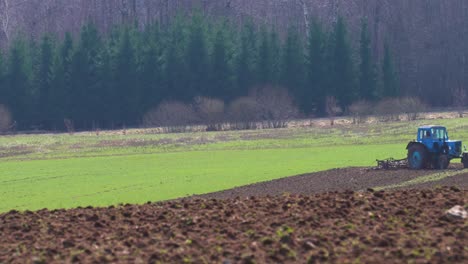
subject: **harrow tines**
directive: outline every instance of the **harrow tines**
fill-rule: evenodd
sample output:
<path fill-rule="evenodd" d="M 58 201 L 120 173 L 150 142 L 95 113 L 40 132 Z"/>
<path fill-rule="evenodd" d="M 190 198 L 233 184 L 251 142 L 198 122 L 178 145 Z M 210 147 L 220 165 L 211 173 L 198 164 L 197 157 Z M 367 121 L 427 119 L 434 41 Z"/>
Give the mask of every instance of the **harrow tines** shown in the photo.
<path fill-rule="evenodd" d="M 390 159 L 382 160 L 376 160 L 377 162 L 377 167 L 374 169 L 381 170 L 385 170 L 408 168 L 408 163 L 406 158 L 397 160 L 393 158 L 388 158 Z"/>

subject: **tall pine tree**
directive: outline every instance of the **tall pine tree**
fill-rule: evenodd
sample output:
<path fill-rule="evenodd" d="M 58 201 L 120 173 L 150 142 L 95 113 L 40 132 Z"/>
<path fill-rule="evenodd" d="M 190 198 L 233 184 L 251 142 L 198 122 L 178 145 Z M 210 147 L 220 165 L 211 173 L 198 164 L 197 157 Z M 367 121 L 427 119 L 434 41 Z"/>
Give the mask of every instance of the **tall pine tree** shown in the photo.
<path fill-rule="evenodd" d="M 377 99 L 377 82 L 374 62 L 372 60 L 372 55 L 370 46 L 371 42 L 368 29 L 368 25 L 367 20 L 363 19 L 361 27 L 360 50 L 360 68 L 359 85 L 360 83 L 359 95 L 360 99 L 370 100 L 369 101 Z"/>
<path fill-rule="evenodd" d="M 249 20 L 243 28 L 241 32 L 240 41 L 240 45 L 237 57 L 236 70 L 238 86 L 236 96 L 242 96 L 247 95 L 248 92 L 256 82 L 255 70 L 255 66 L 257 63 L 257 42 L 256 31 L 253 23 Z"/>
<path fill-rule="evenodd" d="M 189 79 L 188 86 L 186 92 L 189 95 L 193 97 L 195 96 L 206 95 L 210 93 L 208 90 L 208 68 L 209 70 L 208 52 L 205 28 L 205 22 L 200 14 L 195 14 L 192 18 L 192 22 L 190 26 L 186 55 L 188 70 L 187 74 Z"/>
<path fill-rule="evenodd" d="M 170 101 L 177 100 L 188 102 L 192 100 L 192 94 L 188 93 L 186 89 L 188 88 L 187 68 L 184 53 L 186 45 L 186 23 L 181 17 L 177 17 L 169 29 L 168 36 L 166 40 L 164 57 L 165 87 L 166 100 Z"/>
<path fill-rule="evenodd" d="M 73 40 L 71 34 L 67 32 L 55 58 L 55 61 L 53 65 L 53 72 L 54 72 L 51 89 L 50 100 L 50 107 L 51 113 L 49 113 L 53 121 L 53 125 L 56 126 L 61 125 L 64 119 L 69 117 L 70 113 L 69 110 L 71 86 L 71 67 L 73 55 Z"/>
<path fill-rule="evenodd" d="M 282 63 L 281 84 L 285 87 L 294 95 L 298 102 L 301 107 L 307 104 L 310 98 L 305 98 L 304 83 L 304 57 L 303 42 L 300 37 L 296 28 L 291 27 L 288 31 L 287 37 L 283 47 L 282 56 L 283 58 Z"/>
<path fill-rule="evenodd" d="M 307 85 L 305 88 L 304 95 L 307 100 L 302 109 L 306 114 L 311 114 L 315 108 L 318 114 L 322 115 L 325 114 L 325 109 L 326 87 L 327 61 L 325 56 L 326 54 L 326 37 L 321 23 L 316 20 L 312 20 L 310 30 L 308 42 L 307 65 Z"/>
<path fill-rule="evenodd" d="M 139 103 L 141 99 L 140 94 L 139 86 L 137 85 L 136 58 L 134 44 L 132 38 L 133 30 L 134 29 L 127 25 L 122 28 L 121 35 L 117 50 L 114 76 L 115 83 L 114 87 L 116 112 L 124 123 L 129 124 L 138 120 L 138 113 Z"/>
<path fill-rule="evenodd" d="M 281 56 L 282 58 L 281 42 L 278 34 L 275 28 L 272 28 L 269 35 L 269 41 L 271 60 L 272 65 L 271 68 L 271 83 L 275 85 L 279 84 L 281 69 Z"/>
<path fill-rule="evenodd" d="M 219 98 L 227 101 L 232 98 L 234 91 L 233 92 L 232 72 L 231 65 L 229 59 L 229 54 L 226 34 L 227 24 L 223 23 L 217 31 L 215 36 L 212 56 L 211 71 L 211 84 L 212 90 L 206 95 L 213 97 Z"/>
<path fill-rule="evenodd" d="M 256 72 L 258 76 L 258 82 L 260 85 L 271 84 L 273 81 L 273 56 L 271 46 L 269 32 L 263 26 L 260 32 L 260 42 L 258 52 L 259 52 L 258 57 L 257 70 Z"/>
<path fill-rule="evenodd" d="M 71 116 L 77 126 L 88 129 L 92 127 L 92 122 L 96 121 L 96 117 L 103 108 L 101 104 L 102 99 L 102 89 L 100 89 L 99 72 L 100 57 L 102 48 L 102 40 L 94 24 L 90 23 L 83 26 L 80 36 L 80 41 L 72 60 L 71 83 L 71 100 L 70 104 L 71 110 Z M 120 117 L 116 115 L 114 117 Z"/>
<path fill-rule="evenodd" d="M 5 68 L 3 56 L 2 51 L 0 51 L 0 104 L 4 104 L 7 103 L 5 96 L 6 96 L 6 90 L 5 92 L 6 87 L 4 81 L 5 83 Z"/>
<path fill-rule="evenodd" d="M 163 54 L 164 50 L 162 44 L 162 33 L 159 28 L 159 24 L 155 23 L 147 26 L 143 34 L 143 42 L 140 47 L 140 63 L 138 68 L 139 82 L 141 86 L 143 98 L 142 99 L 142 115 L 151 109 L 156 107 L 166 95 L 164 94 L 163 65 Z"/>
<path fill-rule="evenodd" d="M 394 67 L 392 59 L 392 57 L 389 45 L 385 42 L 384 52 L 384 56 L 382 68 L 383 86 L 382 96 L 385 97 L 396 97 L 399 95 L 399 91 L 397 82 L 397 78 Z"/>
<path fill-rule="evenodd" d="M 34 111 L 32 97 L 33 99 L 33 91 L 31 83 L 32 73 L 28 56 L 27 44 L 23 39 L 17 38 L 12 44 L 9 51 L 8 68 L 6 79 L 6 95 L 7 105 L 12 112 L 14 117 L 22 128 L 27 128 L 25 124 L 30 124 L 34 123 L 33 116 Z"/>
<path fill-rule="evenodd" d="M 338 100 L 338 102 L 343 109 L 349 106 L 356 97 L 357 92 L 356 89 L 354 69 L 353 61 L 351 55 L 351 51 L 347 37 L 347 31 L 344 19 L 340 15 L 334 28 L 333 36 L 332 57 L 331 64 L 332 62 L 332 71 L 330 75 L 332 79 L 331 84 L 334 94 Z"/>
<path fill-rule="evenodd" d="M 37 75 L 35 79 L 39 94 L 38 99 L 39 108 L 40 112 L 40 118 L 41 122 L 45 125 L 47 129 L 51 129 L 54 122 L 53 114 L 53 106 L 54 102 L 52 101 L 54 96 L 52 87 L 54 78 L 54 68 L 55 44 L 51 36 L 46 35 L 41 39 L 40 50 L 40 58 L 38 68 L 36 72 Z"/>

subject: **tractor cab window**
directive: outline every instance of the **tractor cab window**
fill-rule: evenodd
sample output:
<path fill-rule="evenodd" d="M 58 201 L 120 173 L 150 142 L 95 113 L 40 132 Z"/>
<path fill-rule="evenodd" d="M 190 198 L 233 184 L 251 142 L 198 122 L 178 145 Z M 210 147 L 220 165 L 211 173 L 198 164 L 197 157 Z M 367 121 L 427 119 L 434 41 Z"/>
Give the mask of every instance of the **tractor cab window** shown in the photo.
<path fill-rule="evenodd" d="M 432 138 L 434 139 L 443 140 L 447 140 L 448 138 L 446 130 L 442 128 L 432 128 L 431 130 Z"/>

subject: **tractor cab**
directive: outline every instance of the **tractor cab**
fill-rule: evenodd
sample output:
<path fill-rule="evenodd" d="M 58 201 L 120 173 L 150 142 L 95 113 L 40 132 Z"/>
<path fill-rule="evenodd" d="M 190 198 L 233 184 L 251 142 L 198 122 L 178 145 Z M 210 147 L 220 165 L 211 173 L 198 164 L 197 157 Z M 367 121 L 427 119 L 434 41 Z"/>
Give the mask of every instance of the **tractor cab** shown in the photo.
<path fill-rule="evenodd" d="M 449 137 L 446 128 L 442 126 L 423 126 L 418 128 L 417 142 L 418 142 L 424 145 L 430 153 L 434 153 L 447 154 L 450 158 L 459 157 L 462 153 L 462 145 L 461 141 L 453 140 L 449 140 Z"/>
<path fill-rule="evenodd" d="M 451 159 L 460 158 L 462 155 L 462 142 L 457 140 L 450 140 L 446 128 L 442 126 L 423 126 L 418 128 L 416 141 L 410 142 L 407 147 L 408 153 L 408 161 L 410 168 L 414 169 L 431 168 L 429 167 L 443 169 L 447 168 Z"/>

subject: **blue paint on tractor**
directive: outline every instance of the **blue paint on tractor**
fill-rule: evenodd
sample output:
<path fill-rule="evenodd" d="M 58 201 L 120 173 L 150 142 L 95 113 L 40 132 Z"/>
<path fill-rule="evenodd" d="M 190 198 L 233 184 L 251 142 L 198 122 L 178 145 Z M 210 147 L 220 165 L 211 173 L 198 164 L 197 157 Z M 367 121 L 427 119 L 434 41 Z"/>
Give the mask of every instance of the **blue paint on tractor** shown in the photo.
<path fill-rule="evenodd" d="M 417 140 L 415 141 L 425 146 L 429 153 L 437 155 L 441 155 L 442 154 L 447 155 L 449 159 L 458 158 L 462 155 L 462 142 L 458 140 L 449 140 L 449 137 L 446 128 L 442 126 L 423 126 L 418 128 Z"/>

